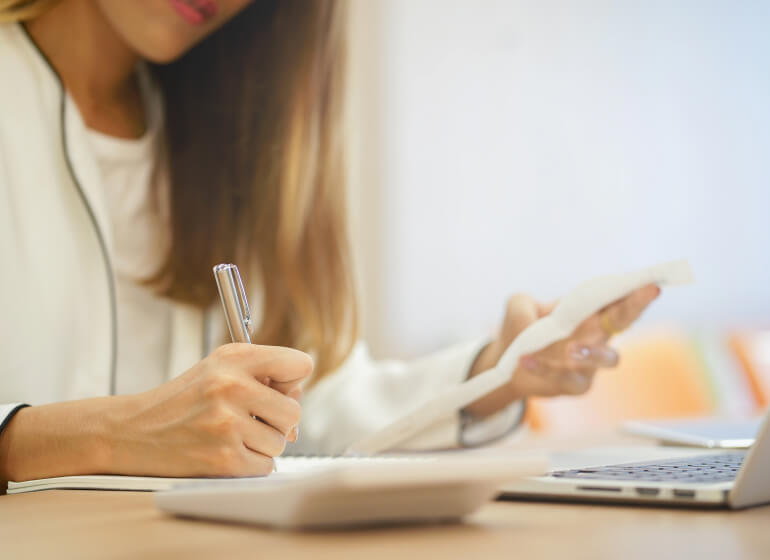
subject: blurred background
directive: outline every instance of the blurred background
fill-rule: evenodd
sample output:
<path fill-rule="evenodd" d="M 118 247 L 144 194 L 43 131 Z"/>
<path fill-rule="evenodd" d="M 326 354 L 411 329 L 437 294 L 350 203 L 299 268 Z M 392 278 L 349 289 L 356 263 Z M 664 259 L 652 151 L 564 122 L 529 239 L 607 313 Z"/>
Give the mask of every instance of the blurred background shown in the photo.
<path fill-rule="evenodd" d="M 629 418 L 686 416 L 708 413 L 743 415 L 761 410 L 770 388 L 770 192 L 770 2 L 743 0 L 408 0 L 352 1 L 350 111 L 351 208 L 366 337 L 375 357 L 408 358 L 496 329 L 507 297 L 521 290 L 548 301 L 590 276 L 624 271 L 682 257 L 690 260 L 698 280 L 694 286 L 668 289 L 636 328 L 616 339 L 624 360 L 619 371 L 602 373 L 589 396 L 535 402 L 529 411 L 534 428 L 546 431 L 580 430 Z"/>

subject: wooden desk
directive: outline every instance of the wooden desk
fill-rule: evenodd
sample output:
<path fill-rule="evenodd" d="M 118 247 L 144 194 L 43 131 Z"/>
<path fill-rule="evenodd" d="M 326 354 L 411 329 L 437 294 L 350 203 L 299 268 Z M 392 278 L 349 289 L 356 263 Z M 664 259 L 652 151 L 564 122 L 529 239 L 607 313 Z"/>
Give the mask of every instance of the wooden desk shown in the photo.
<path fill-rule="evenodd" d="M 359 560 L 423 558 L 427 559 L 484 558 L 563 558 L 567 560 L 609 558 L 656 560 L 668 558 L 770 559 L 770 506 L 742 511 L 703 511 L 640 507 L 504 502 L 491 502 L 461 524 L 332 532 L 289 533 L 250 527 L 184 520 L 164 515 L 153 507 L 150 493 L 83 491 L 51 491 L 0 497 L 0 558 L 104 559 L 109 558 L 141 559 L 258 558 L 273 560 L 311 558 L 315 560 L 355 558 Z"/>

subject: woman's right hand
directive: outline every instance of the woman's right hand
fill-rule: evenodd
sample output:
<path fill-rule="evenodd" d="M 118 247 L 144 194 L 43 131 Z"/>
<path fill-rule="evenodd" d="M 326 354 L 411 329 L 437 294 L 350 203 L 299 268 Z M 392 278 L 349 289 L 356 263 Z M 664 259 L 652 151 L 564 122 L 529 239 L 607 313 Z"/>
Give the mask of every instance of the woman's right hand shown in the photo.
<path fill-rule="evenodd" d="M 269 474 L 273 469 L 273 458 L 282 454 L 287 441 L 294 439 L 302 411 L 298 401 L 301 390 L 300 384 L 313 370 L 313 360 L 305 353 L 288 348 L 236 343 L 222 346 L 182 375 L 148 392 L 132 396 L 112 418 L 111 458 L 116 471 L 165 476 L 248 476 Z"/>
<path fill-rule="evenodd" d="M 134 395 L 95 398 L 24 408 L 13 417 L 0 435 L 0 480 L 27 480 L 46 477 L 96 473 L 177 477 L 252 476 L 269 474 L 273 468 L 273 457 L 280 455 L 300 420 L 301 410 L 298 400 L 301 391 L 300 384 L 312 373 L 313 361 L 307 354 L 294 349 L 244 344 L 227 344 L 217 349 L 182 375 L 150 391 Z"/>

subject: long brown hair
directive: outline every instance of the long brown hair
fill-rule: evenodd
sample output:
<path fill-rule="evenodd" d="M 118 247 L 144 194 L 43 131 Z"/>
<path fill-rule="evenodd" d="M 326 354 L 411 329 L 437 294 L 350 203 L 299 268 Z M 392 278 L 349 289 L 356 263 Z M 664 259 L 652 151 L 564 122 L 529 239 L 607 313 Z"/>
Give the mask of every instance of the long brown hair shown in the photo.
<path fill-rule="evenodd" d="M 260 0 L 249 5 L 231 21 L 173 63 L 151 67 L 163 92 L 165 107 L 165 158 L 170 176 L 170 203 L 171 249 L 159 275 L 149 280 L 163 295 L 204 308 L 217 298 L 211 270 L 219 262 L 238 262 L 246 279 L 257 277 L 261 281 L 263 317 L 254 339 L 259 343 L 297 347 L 316 355 L 316 380 L 339 365 L 349 353 L 357 335 L 358 324 L 346 220 L 342 109 L 345 67 L 345 7 L 340 0 Z M 0 0 L 16 8 L 29 2 Z"/>

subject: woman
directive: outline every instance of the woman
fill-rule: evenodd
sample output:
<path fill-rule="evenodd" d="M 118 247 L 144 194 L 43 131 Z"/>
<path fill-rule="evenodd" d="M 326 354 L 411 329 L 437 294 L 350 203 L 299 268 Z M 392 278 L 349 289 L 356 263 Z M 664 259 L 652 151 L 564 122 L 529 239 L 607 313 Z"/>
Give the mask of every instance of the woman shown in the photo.
<path fill-rule="evenodd" d="M 490 367 L 522 329 L 551 310 L 522 295 L 509 300 L 501 330 L 493 341 L 474 341 L 409 364 L 373 362 L 357 339 L 355 303 L 346 235 L 340 114 L 342 96 L 344 15 L 338 2 L 215 0 L 0 0 L 0 198 L 0 231 L 2 334 L 0 405 L 0 478 L 15 480 L 97 472 L 163 476 L 254 475 L 267 473 L 288 442 L 293 453 L 335 453 L 442 390 Z M 606 344 L 613 330 L 627 327 L 660 291 L 650 285 L 588 319 L 571 338 L 523 360 L 509 384 L 404 443 L 405 447 L 429 448 L 482 443 L 510 431 L 519 421 L 526 396 L 576 394 L 586 391 L 597 368 L 614 365 L 618 357 Z M 226 260 L 240 263 L 256 297 L 257 345 L 220 344 L 225 341 L 210 266 Z M 303 383 L 301 438 L 296 439 Z"/>

